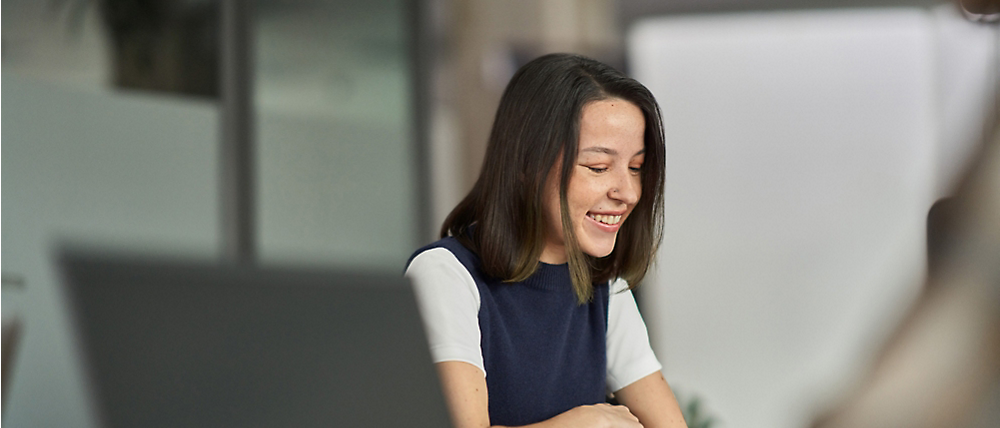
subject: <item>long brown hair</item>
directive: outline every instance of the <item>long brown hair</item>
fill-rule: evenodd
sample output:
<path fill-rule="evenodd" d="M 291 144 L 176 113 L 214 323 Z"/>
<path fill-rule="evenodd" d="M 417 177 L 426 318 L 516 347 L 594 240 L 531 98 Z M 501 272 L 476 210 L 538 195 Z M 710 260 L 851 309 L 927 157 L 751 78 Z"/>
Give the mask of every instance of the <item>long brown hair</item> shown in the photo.
<path fill-rule="evenodd" d="M 560 157 L 567 160 L 559 170 L 562 225 L 573 287 L 581 303 L 591 300 L 594 285 L 618 277 L 624 278 L 633 288 L 641 281 L 652 261 L 662 236 L 665 147 L 659 107 L 649 90 L 635 80 L 596 60 L 573 54 L 549 54 L 529 62 L 517 71 L 504 91 L 494 122 L 480 176 L 470 192 L 447 217 L 441 229 L 441 237 L 453 236 L 479 256 L 485 273 L 508 282 L 524 281 L 536 271 L 546 238 L 543 195 L 546 178 Z M 608 257 L 598 258 L 583 253 L 579 248 L 568 212 L 567 187 L 577 155 L 581 112 L 586 103 L 610 98 L 619 98 L 633 103 L 641 110 L 645 120 L 645 160 L 641 172 L 642 196 L 619 232 L 614 249 Z"/>

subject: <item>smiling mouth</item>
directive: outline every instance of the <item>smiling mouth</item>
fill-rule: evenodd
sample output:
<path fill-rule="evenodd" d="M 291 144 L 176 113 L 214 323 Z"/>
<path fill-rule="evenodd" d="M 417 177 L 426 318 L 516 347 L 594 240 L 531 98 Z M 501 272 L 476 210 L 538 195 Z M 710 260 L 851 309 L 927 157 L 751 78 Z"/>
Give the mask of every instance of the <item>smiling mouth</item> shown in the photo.
<path fill-rule="evenodd" d="M 587 216 L 601 223 L 609 225 L 616 225 L 621 222 L 622 216 L 620 215 L 603 215 L 587 213 Z"/>

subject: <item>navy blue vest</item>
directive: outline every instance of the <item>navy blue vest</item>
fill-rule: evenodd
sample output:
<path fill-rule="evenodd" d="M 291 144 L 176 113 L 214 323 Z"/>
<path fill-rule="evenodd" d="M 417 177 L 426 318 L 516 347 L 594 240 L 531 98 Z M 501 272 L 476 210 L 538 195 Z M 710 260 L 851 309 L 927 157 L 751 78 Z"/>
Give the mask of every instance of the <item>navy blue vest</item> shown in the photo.
<path fill-rule="evenodd" d="M 450 237 L 419 249 L 414 256 L 430 248 L 443 247 L 452 252 L 471 274 L 479 291 L 481 303 L 478 315 L 482 350 L 488 385 L 490 423 L 496 425 L 524 425 L 543 421 L 577 406 L 606 402 L 606 347 L 608 284 L 596 287 L 592 303 L 579 305 L 573 289 L 567 265 L 552 265 L 541 263 L 536 273 L 521 283 L 506 283 L 483 274 L 478 256 Z"/>

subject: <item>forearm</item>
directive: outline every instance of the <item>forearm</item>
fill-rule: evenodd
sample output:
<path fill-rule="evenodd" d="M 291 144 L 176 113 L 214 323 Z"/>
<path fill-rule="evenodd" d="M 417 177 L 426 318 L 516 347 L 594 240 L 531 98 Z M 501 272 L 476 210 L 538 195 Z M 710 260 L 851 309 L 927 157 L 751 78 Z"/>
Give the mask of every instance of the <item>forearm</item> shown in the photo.
<path fill-rule="evenodd" d="M 518 428 L 583 428 L 587 427 L 598 428 L 605 427 L 609 428 L 620 427 L 642 428 L 637 417 L 631 413 L 626 406 L 613 406 L 609 404 L 601 403 L 602 404 L 578 406 L 550 419 Z"/>
<path fill-rule="evenodd" d="M 687 426 L 677 401 L 669 386 L 663 377 L 661 372 L 657 371 L 629 385 L 615 393 L 616 398 L 636 415 L 644 428 L 686 428 Z"/>

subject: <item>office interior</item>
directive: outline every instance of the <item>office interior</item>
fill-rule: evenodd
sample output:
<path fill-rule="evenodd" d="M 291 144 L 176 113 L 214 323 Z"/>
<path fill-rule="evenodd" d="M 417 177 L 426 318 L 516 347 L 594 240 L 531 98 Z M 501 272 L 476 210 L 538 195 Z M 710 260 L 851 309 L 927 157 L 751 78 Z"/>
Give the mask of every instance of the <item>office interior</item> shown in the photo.
<path fill-rule="evenodd" d="M 916 0 L 511 0 L 313 0 L 244 2 L 211 0 L 129 2 L 8 0 L 2 4 L 2 126 L 3 423 L 9 427 L 93 425 L 51 254 L 61 242 L 83 242 L 140 254 L 168 255 L 229 263 L 366 269 L 401 273 L 413 250 L 436 239 L 443 218 L 471 187 L 478 173 L 492 117 L 506 82 L 519 66 L 545 52 L 576 52 L 607 62 L 645 83 L 661 103 L 668 149 L 665 235 L 654 269 L 636 294 L 664 373 L 685 409 L 697 411 L 703 427 L 806 427 L 862 382 L 883 346 L 926 290 L 930 208 L 951 196 L 996 129 L 1000 84 L 1000 26 L 995 15 L 969 13 L 950 1 Z M 1000 381 L 976 414 L 979 421 L 1000 421 Z"/>

